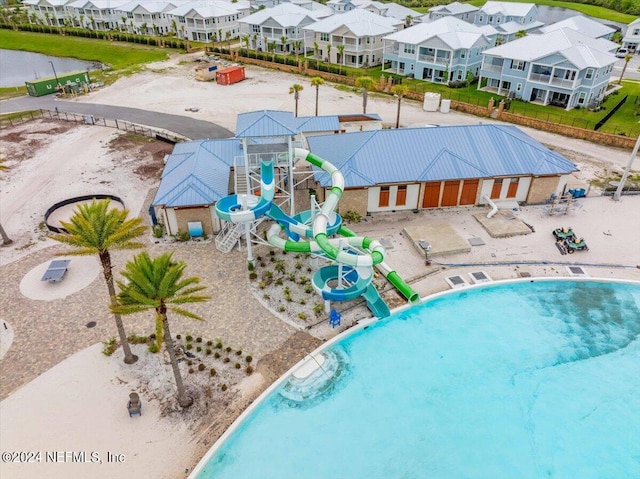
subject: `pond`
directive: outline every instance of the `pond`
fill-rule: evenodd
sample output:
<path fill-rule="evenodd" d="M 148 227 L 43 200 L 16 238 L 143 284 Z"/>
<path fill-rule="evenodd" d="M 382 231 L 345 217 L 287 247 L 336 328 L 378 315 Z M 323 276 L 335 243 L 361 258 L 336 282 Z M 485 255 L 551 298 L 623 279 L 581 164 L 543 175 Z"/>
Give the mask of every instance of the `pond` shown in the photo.
<path fill-rule="evenodd" d="M 48 78 L 62 75 L 73 72 L 91 70 L 102 67 L 97 63 L 68 58 L 63 58 L 28 52 L 13 50 L 0 49 L 0 87 L 4 88 L 8 87 L 23 86 L 26 81 L 33 81 L 42 78 Z"/>

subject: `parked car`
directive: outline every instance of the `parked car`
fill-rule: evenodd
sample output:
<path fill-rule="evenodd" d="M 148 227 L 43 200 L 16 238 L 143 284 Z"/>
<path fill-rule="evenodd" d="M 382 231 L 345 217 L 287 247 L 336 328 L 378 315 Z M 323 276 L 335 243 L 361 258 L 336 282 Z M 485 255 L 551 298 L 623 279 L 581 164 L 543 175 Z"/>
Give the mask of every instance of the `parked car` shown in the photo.
<path fill-rule="evenodd" d="M 625 58 L 625 56 L 629 53 L 628 49 L 624 48 L 619 48 L 616 53 L 615 56 L 618 58 Z"/>

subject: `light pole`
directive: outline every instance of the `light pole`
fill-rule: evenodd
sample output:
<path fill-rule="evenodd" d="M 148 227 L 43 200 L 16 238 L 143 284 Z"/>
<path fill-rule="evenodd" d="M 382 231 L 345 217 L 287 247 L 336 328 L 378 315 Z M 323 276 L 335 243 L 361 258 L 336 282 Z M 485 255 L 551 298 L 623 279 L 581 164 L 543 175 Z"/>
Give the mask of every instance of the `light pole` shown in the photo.
<path fill-rule="evenodd" d="M 628 163 L 625 169 L 621 179 L 617 188 L 614 194 L 613 198 L 615 201 L 619 201 L 626 181 L 640 146 L 640 135 L 637 140 Z"/>
<path fill-rule="evenodd" d="M 48 61 L 48 63 L 50 63 L 53 70 L 54 76 L 56 80 L 56 84 L 58 88 L 60 85 L 54 65 L 52 61 Z"/>

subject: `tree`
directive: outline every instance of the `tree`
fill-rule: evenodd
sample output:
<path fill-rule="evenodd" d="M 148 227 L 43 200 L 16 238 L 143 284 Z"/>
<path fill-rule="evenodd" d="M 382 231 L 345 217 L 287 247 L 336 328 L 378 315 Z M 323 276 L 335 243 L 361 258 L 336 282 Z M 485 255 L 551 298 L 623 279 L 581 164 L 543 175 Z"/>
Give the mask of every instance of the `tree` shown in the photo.
<path fill-rule="evenodd" d="M 175 20 L 172 20 L 171 23 L 173 34 L 177 36 L 178 31 L 177 24 Z"/>
<path fill-rule="evenodd" d="M 327 60 L 330 65 L 331 63 L 331 58 L 330 54 L 332 46 L 331 44 L 327 44 Z"/>
<path fill-rule="evenodd" d="M 401 104 L 402 98 L 406 95 L 408 91 L 408 87 L 402 84 L 397 84 L 399 85 L 394 85 L 391 89 L 391 93 L 398 98 L 397 112 L 396 125 L 396 129 L 399 128 Z"/>
<path fill-rule="evenodd" d="M 289 94 L 293 94 L 294 95 L 295 105 L 295 117 L 299 116 L 298 115 L 298 108 L 299 92 L 303 90 L 303 86 L 299 84 L 294 84 L 290 87 L 289 92 Z"/>
<path fill-rule="evenodd" d="M 226 30 L 228 31 L 225 32 L 225 39 L 227 42 L 227 49 L 229 52 L 230 54 L 230 45 L 231 31 Z"/>
<path fill-rule="evenodd" d="M 319 59 L 319 46 L 317 42 L 315 42 L 313 43 L 314 55 L 316 59 Z"/>
<path fill-rule="evenodd" d="M 362 90 L 363 100 L 363 113 L 366 114 L 366 110 L 368 97 L 368 91 L 372 89 L 375 85 L 375 81 L 371 77 L 367 76 L 363 76 L 357 78 L 354 85 Z"/>
<path fill-rule="evenodd" d="M 251 37 L 248 35 L 246 34 L 242 36 L 242 40 L 244 43 L 247 50 L 249 49 L 249 45 L 250 39 Z"/>
<path fill-rule="evenodd" d="M 200 279 L 195 277 L 183 278 L 184 271 L 187 265 L 183 262 L 173 262 L 171 253 L 165 253 L 153 260 L 146 252 L 142 252 L 126 263 L 125 268 L 121 273 L 127 282 L 118 281 L 119 293 L 117 297 L 117 302 L 112 304 L 111 308 L 114 314 L 129 315 L 151 310 L 155 310 L 156 316 L 156 337 L 158 349 L 163 338 L 169 356 L 175 379 L 178 393 L 178 401 L 181 407 L 185 408 L 193 404 L 193 399 L 186 394 L 175 354 L 175 350 L 171 336 L 167 314 L 168 310 L 182 316 L 202 321 L 201 317 L 182 308 L 183 304 L 207 301 L 211 297 L 197 294 L 206 288 L 199 285 Z"/>
<path fill-rule="evenodd" d="M 111 306 L 117 303 L 113 277 L 110 250 L 127 250 L 139 248 L 143 245 L 135 240 L 145 233 L 146 229 L 140 218 L 127 218 L 129 211 L 110 208 L 110 200 L 102 200 L 98 201 L 94 199 L 91 203 L 78 205 L 68 222 L 59 221 L 68 233 L 50 235 L 53 239 L 77 249 L 64 253 L 74 255 L 98 255 L 103 269 L 103 274 L 109 293 Z M 131 352 L 120 314 L 114 314 L 116 325 L 125 356 L 124 362 L 128 364 L 135 362 L 138 358 Z"/>
<path fill-rule="evenodd" d="M 515 38 L 517 39 L 522 38 L 526 36 L 527 36 L 527 32 L 524 30 L 520 30 L 515 33 Z"/>
<path fill-rule="evenodd" d="M 282 51 L 284 55 L 286 52 L 286 47 L 288 39 L 286 36 L 281 36 L 280 41 L 281 41 Z"/>
<path fill-rule="evenodd" d="M 405 28 L 412 26 L 413 20 L 413 19 L 412 15 L 407 15 L 405 18 Z"/>
<path fill-rule="evenodd" d="M 267 44 L 267 50 L 272 53 L 272 62 L 275 62 L 275 51 L 277 47 L 277 43 L 274 41 L 272 41 Z"/>
<path fill-rule="evenodd" d="M 340 75 L 342 71 L 342 67 L 344 64 L 344 54 L 345 46 L 344 44 L 340 44 L 336 46 L 339 54 L 339 71 Z"/>
<path fill-rule="evenodd" d="M 318 116 L 318 109 L 319 91 L 319 87 L 324 84 L 324 79 L 318 76 L 317 76 L 311 78 L 311 85 L 315 87 L 316 89 L 315 110 L 315 116 Z"/>
<path fill-rule="evenodd" d="M 627 53 L 624 58 L 625 63 L 622 70 L 620 77 L 617 83 L 620 84 L 621 84 L 622 80 L 627 68 L 628 64 L 633 57 L 631 54 Z"/>
<path fill-rule="evenodd" d="M 296 65 L 298 62 L 300 49 L 302 48 L 303 42 L 300 40 L 296 40 L 292 42 L 292 48 L 294 49 L 296 61 Z"/>
<path fill-rule="evenodd" d="M 13 243 L 13 241 L 6 233 L 4 229 L 0 223 L 0 236 L 2 239 L 2 245 L 0 246 L 5 246 L 9 245 Z M 8 169 L 4 164 L 5 159 L 0 159 L 0 171 L 5 171 Z"/>

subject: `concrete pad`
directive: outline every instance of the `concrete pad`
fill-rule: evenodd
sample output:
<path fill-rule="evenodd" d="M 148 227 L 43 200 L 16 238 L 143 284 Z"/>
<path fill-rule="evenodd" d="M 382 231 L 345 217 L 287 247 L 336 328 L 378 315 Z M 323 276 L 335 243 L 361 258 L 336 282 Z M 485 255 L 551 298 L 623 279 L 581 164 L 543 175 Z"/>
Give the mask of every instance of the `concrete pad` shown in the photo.
<path fill-rule="evenodd" d="M 521 235 L 527 235 L 532 233 L 531 229 L 523 222 L 510 212 L 500 211 L 491 218 L 487 218 L 486 213 L 479 213 L 472 215 L 484 228 L 492 238 L 502 238 Z"/>
<path fill-rule="evenodd" d="M 421 255 L 425 254 L 423 250 L 417 243 L 421 240 L 428 242 L 431 246 L 429 253 L 429 257 L 459 253 L 467 253 L 471 251 L 471 247 L 467 240 L 463 238 L 447 223 L 430 223 L 425 224 L 413 225 L 403 228 L 403 232 L 405 236 L 414 246 Z"/>
<path fill-rule="evenodd" d="M 38 265 L 25 274 L 20 283 L 20 292 L 28 298 L 36 300 L 53 300 L 66 297 L 83 289 L 91 284 L 101 271 L 101 266 L 97 258 L 90 256 L 73 256 L 64 258 L 55 258 L 58 259 L 69 259 L 70 261 L 67 271 L 62 280 L 57 282 L 40 281 L 50 262 L 51 261 L 47 261 Z"/>

